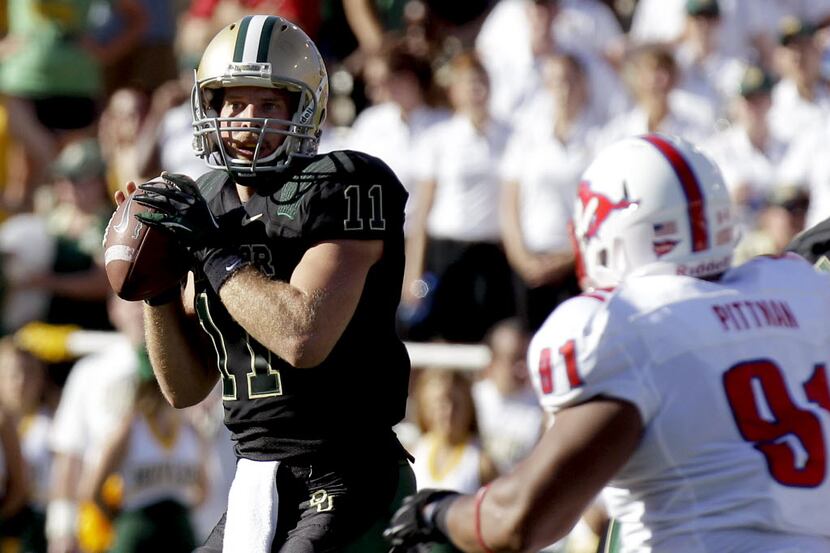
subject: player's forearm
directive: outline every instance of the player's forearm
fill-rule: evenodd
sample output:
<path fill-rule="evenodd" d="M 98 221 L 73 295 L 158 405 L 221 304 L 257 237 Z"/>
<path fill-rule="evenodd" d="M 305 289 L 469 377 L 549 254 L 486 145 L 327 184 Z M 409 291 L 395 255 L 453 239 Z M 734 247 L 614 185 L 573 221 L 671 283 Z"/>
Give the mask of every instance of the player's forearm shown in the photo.
<path fill-rule="evenodd" d="M 180 302 L 172 302 L 166 305 L 145 307 L 145 329 L 147 348 L 154 372 L 163 393 L 170 404 L 177 408 L 187 407 L 198 403 L 208 395 L 220 375 L 213 364 L 201 351 L 198 346 L 201 342 L 196 334 L 197 330 L 185 314 Z"/>
<path fill-rule="evenodd" d="M 564 537 L 576 523 L 580 515 L 608 481 L 626 462 L 639 441 L 642 428 L 639 412 L 632 404 L 615 400 L 595 399 L 557 413 L 556 424 L 545 432 L 531 453 L 520 462 L 509 474 L 494 481 L 479 504 L 478 513 L 480 533 L 476 538 L 476 500 L 471 497 L 461 498 L 452 505 L 448 513 L 448 523 L 452 541 L 465 551 L 479 552 L 479 538 L 493 551 L 535 551 Z"/>
<path fill-rule="evenodd" d="M 253 337 L 265 347 L 293 366 L 302 368 L 316 366 L 327 357 L 340 335 L 325 328 L 325 319 L 318 311 L 319 300 L 283 281 L 270 280 L 253 268 L 246 268 L 234 275 L 221 289 L 220 294 L 223 304 L 236 321 Z"/>
<path fill-rule="evenodd" d="M 578 518 L 578 513 L 572 516 L 564 505 L 542 521 L 535 513 L 535 508 L 545 504 L 536 505 L 532 497 L 516 479 L 508 476 L 493 481 L 477 510 L 476 506 L 477 496 L 464 496 L 455 501 L 449 511 L 447 520 L 452 542 L 461 550 L 470 553 L 477 553 L 485 551 L 481 546 L 480 540 L 492 551 L 528 552 L 536 551 L 565 536 Z M 479 519 L 479 537 L 476 533 L 476 519 L 477 515 Z"/>
<path fill-rule="evenodd" d="M 467 553 L 483 551 L 476 536 L 475 524 L 476 510 L 475 504 L 476 500 L 475 496 L 470 495 L 460 497 L 452 505 L 448 513 L 447 521 L 450 533 L 449 537 L 455 546 Z M 487 538 L 486 545 L 493 551 L 519 551 L 518 539 L 509 544 L 510 539 L 504 539 L 511 534 L 512 526 L 503 518 L 497 520 L 497 527 L 487 527 Z M 493 512 L 495 508 L 492 498 L 487 510 Z"/>
<path fill-rule="evenodd" d="M 449 537 L 455 546 L 467 553 L 477 553 L 488 551 L 529 553 L 537 551 L 565 537 L 578 520 L 581 509 L 564 501 L 560 504 L 550 497 L 545 498 L 531 492 L 515 478 L 509 476 L 495 480 L 483 495 L 465 495 L 455 500 L 448 511 L 447 520 Z"/>

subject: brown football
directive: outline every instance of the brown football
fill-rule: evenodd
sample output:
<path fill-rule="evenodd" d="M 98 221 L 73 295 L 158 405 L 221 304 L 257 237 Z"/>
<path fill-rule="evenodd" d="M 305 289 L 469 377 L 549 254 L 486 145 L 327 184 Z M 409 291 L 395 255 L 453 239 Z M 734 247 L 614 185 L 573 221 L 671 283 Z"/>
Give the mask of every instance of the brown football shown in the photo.
<path fill-rule="evenodd" d="M 188 269 L 188 256 L 171 235 L 161 230 L 150 227 L 135 218 L 135 214 L 153 210 L 134 201 L 132 193 L 125 201 L 116 208 L 106 228 L 104 238 L 104 251 L 105 267 L 109 283 L 118 296 L 126 300 L 136 301 L 150 298 L 173 287 L 183 279 Z"/>

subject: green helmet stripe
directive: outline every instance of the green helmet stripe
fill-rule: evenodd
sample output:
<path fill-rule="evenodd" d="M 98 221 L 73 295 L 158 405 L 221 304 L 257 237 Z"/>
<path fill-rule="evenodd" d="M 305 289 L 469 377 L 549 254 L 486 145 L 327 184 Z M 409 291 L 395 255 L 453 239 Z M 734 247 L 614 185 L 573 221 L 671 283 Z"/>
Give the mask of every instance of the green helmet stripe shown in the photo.
<path fill-rule="evenodd" d="M 257 55 L 256 62 L 268 62 L 268 55 L 272 33 L 275 24 L 277 20 L 277 18 L 273 16 L 269 16 L 264 23 L 261 31 Z"/>
<path fill-rule="evenodd" d="M 233 57 L 233 62 L 240 62 L 243 60 L 243 56 L 246 39 L 247 31 L 253 16 L 244 16 L 239 25 Z"/>

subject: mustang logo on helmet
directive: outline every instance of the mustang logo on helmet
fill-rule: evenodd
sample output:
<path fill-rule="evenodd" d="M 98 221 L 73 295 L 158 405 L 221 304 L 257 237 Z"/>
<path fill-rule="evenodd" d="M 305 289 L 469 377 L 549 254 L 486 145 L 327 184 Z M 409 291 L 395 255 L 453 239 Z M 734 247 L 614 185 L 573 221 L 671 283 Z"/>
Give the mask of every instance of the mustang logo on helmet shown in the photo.
<path fill-rule="evenodd" d="M 583 208 L 583 213 L 593 208 L 593 212 L 586 230 L 582 233 L 585 238 L 592 238 L 596 236 L 601 226 L 613 211 L 625 209 L 639 204 L 639 201 L 628 200 L 627 186 L 623 183 L 624 196 L 621 200 L 614 202 L 605 195 L 595 192 L 591 189 L 588 181 L 584 180 L 580 182 L 578 190 L 578 196 Z"/>

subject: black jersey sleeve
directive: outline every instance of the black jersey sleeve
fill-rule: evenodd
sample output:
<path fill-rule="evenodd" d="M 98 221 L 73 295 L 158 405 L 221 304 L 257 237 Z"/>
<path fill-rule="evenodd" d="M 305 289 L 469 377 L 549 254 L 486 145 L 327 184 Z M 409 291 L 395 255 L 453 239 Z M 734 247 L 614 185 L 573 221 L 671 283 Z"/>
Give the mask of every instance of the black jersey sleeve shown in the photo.
<path fill-rule="evenodd" d="M 337 151 L 325 157 L 333 165 L 330 177 L 321 183 L 316 193 L 308 196 L 305 208 L 306 218 L 303 225 L 302 235 L 313 242 L 338 239 L 383 240 L 403 233 L 404 211 L 407 194 L 400 182 L 390 168 L 380 160 L 366 154 L 348 151 Z"/>

